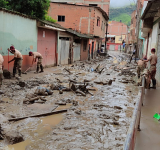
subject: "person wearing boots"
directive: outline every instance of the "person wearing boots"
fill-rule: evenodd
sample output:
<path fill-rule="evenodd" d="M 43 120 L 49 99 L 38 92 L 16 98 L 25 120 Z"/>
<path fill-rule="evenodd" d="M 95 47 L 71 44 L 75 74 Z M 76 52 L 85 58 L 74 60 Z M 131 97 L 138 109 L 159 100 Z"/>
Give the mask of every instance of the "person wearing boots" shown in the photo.
<path fill-rule="evenodd" d="M 40 73 L 45 71 L 43 71 L 42 60 L 43 58 L 41 54 L 37 52 L 29 52 L 29 56 L 33 56 L 33 59 L 31 67 L 32 65 L 33 67 L 33 63 L 37 61 L 35 60 L 38 59 L 36 72 L 34 73 L 39 73 L 39 67 L 41 69 Z"/>
<path fill-rule="evenodd" d="M 143 61 L 147 62 L 150 61 L 149 77 L 151 80 L 152 78 L 153 88 L 156 89 L 156 78 L 155 80 L 156 71 L 157 57 L 155 54 L 156 51 L 155 48 L 152 48 L 151 51 L 151 57 L 150 55 L 149 59 Z"/>
<path fill-rule="evenodd" d="M 18 69 L 19 76 L 21 77 L 21 70 L 23 58 L 22 54 L 16 49 L 15 50 L 14 46 L 11 46 L 10 49 L 8 47 L 8 51 L 12 53 L 13 55 L 14 53 L 14 58 L 11 60 L 7 62 L 9 63 L 13 61 L 14 61 L 13 74 L 13 76 L 14 78 L 17 71 L 15 70 Z"/>

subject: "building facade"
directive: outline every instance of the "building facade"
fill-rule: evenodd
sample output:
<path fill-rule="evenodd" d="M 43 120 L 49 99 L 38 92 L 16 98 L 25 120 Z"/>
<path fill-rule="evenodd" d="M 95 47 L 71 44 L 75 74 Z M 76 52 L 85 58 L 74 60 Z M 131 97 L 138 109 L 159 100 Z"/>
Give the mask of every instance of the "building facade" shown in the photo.
<path fill-rule="evenodd" d="M 97 6 L 104 10 L 109 16 L 109 14 L 110 0 L 102 0 L 104 1 L 100 0 L 66 0 L 65 3 L 76 4 L 80 4 L 92 6 Z M 51 0 L 51 2 L 59 2 L 62 3 L 60 2 L 64 3 L 64 0 Z"/>

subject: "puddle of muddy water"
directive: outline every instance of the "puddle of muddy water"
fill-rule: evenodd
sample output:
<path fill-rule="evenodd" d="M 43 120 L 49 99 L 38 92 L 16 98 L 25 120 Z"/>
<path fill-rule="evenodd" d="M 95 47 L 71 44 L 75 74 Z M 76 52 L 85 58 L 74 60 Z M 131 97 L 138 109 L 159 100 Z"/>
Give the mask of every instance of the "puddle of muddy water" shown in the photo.
<path fill-rule="evenodd" d="M 32 141 L 28 140 L 25 140 L 27 141 L 23 141 L 23 142 L 12 145 L 10 145 L 4 148 L 4 150 L 25 150 L 26 146 Z"/>
<path fill-rule="evenodd" d="M 40 138 L 45 133 L 48 131 L 51 131 L 52 127 L 53 127 L 59 124 L 63 119 L 65 113 L 59 113 L 61 114 L 56 114 L 41 118 L 41 123 L 40 123 L 35 131 L 36 134 L 37 132 L 37 136 L 33 139 L 36 140 L 36 138 Z M 12 145 L 9 145 L 3 149 L 6 150 L 25 150 L 26 146 L 29 146 L 27 145 L 32 144 L 32 141 L 28 140 L 26 140 L 26 141 Z M 70 108 L 71 105 L 73 105 L 69 103 L 63 106 L 59 106 L 55 111 L 66 109 Z"/>

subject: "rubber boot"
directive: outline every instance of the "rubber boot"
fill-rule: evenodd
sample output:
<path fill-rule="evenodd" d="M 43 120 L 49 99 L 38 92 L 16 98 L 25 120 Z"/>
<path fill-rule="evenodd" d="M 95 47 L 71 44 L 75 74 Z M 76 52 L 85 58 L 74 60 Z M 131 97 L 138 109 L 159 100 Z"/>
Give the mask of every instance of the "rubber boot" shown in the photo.
<path fill-rule="evenodd" d="M 153 87 L 153 89 L 156 89 L 156 80 L 154 79 L 152 79 Z"/>
<path fill-rule="evenodd" d="M 13 77 L 15 77 L 16 72 L 16 68 L 13 68 Z"/>
<path fill-rule="evenodd" d="M 38 66 L 35 73 L 39 73 L 39 68 Z"/>
<path fill-rule="evenodd" d="M 19 77 L 21 77 L 21 70 L 17 70 L 19 71 Z"/>
<path fill-rule="evenodd" d="M 40 65 L 41 70 L 40 73 L 43 72 L 44 72 L 43 70 L 43 66 L 41 65 Z"/>

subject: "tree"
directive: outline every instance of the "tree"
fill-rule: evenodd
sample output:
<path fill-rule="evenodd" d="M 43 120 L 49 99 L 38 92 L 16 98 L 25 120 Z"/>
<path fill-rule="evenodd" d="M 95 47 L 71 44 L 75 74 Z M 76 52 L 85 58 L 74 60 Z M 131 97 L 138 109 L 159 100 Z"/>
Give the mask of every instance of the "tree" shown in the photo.
<path fill-rule="evenodd" d="M 45 20 L 45 15 L 47 14 L 50 4 L 50 0 L 0 0 L 0 7 L 2 7 L 15 11 L 25 14 L 29 16 L 35 17 L 41 19 Z"/>

